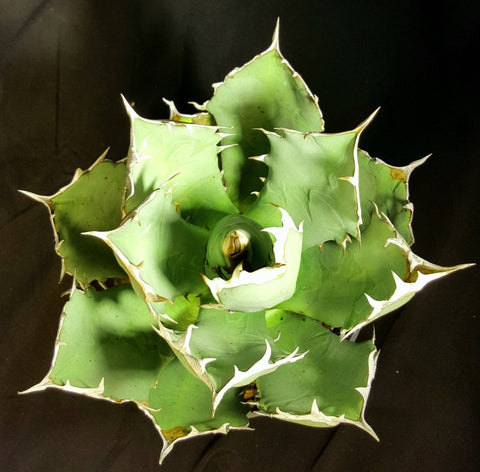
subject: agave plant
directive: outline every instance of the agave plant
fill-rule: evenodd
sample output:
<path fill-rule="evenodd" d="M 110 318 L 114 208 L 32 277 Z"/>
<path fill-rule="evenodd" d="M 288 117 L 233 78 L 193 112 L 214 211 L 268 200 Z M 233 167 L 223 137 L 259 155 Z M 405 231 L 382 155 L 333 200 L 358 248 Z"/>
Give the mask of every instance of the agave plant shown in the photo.
<path fill-rule="evenodd" d="M 316 97 L 279 51 L 278 24 L 270 47 L 242 67 L 231 71 L 222 83 L 214 84 L 214 96 L 190 115 L 180 113 L 169 100 L 170 119 L 158 120 L 143 119 L 124 101 L 131 123 L 131 144 L 127 158 L 114 163 L 102 155 L 87 171 L 77 170 L 72 182 L 51 196 L 28 195 L 48 206 L 63 270 L 74 278 L 72 288 L 61 318 L 52 366 L 45 378 L 28 392 L 52 387 L 117 402 L 133 401 L 151 418 L 163 440 L 162 460 L 177 441 L 207 433 L 226 432 L 231 428 L 248 428 L 249 417 L 265 416 L 316 427 L 351 423 L 377 437 L 363 417 L 378 357 L 374 340 L 355 342 L 359 329 L 406 303 L 424 285 L 466 265 L 445 268 L 427 262 L 412 252 L 412 206 L 408 199 L 408 178 L 424 158 L 404 167 L 393 167 L 359 149 L 359 137 L 374 115 L 349 132 L 327 134 Z"/>

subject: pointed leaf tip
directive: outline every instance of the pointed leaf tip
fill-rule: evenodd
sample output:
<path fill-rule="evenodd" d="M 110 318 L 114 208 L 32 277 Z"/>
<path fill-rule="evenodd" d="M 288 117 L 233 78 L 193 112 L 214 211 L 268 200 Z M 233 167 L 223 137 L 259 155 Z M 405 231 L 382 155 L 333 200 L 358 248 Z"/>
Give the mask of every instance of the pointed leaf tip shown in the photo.
<path fill-rule="evenodd" d="M 132 121 L 134 121 L 132 120 L 139 117 L 139 116 L 135 111 L 133 108 L 132 104 L 129 102 L 128 101 L 122 93 L 121 95 L 122 101 L 126 110 L 127 114 Z"/>
<path fill-rule="evenodd" d="M 30 198 L 31 199 L 46 205 L 49 206 L 49 203 L 51 199 L 49 196 L 45 196 L 36 194 L 35 193 L 24 190 L 19 189 L 18 191 L 22 194 Z"/>
<path fill-rule="evenodd" d="M 373 120 L 376 116 L 380 110 L 381 107 L 377 107 L 370 115 L 369 117 L 368 117 L 356 127 L 354 131 L 358 134 L 360 134 Z"/>
<path fill-rule="evenodd" d="M 280 52 L 279 42 L 280 24 L 280 19 L 278 16 L 276 23 L 274 33 L 272 39 L 272 43 L 270 47 L 271 50 L 276 50 L 279 54 Z"/>

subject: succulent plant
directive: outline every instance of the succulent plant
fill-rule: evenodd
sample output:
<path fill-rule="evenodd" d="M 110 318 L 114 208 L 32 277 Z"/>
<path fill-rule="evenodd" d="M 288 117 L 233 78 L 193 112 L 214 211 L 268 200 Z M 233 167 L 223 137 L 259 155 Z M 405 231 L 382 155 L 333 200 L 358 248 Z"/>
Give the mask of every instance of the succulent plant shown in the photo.
<path fill-rule="evenodd" d="M 279 51 L 278 24 L 271 47 L 243 66 L 230 72 L 222 83 L 214 84 L 214 96 L 190 115 L 181 114 L 169 100 L 170 118 L 156 121 L 140 117 L 125 100 L 131 123 L 131 144 L 127 158 L 114 163 L 102 155 L 88 170 L 76 172 L 72 182 L 52 196 L 28 195 L 45 204 L 50 213 L 63 273 L 73 276 L 72 288 L 61 318 L 52 365 L 46 377 L 28 392 L 52 387 L 117 402 L 133 401 L 151 418 L 163 440 L 162 461 L 176 441 L 206 433 L 226 432 L 231 428 L 248 428 L 249 417 L 265 416 L 316 427 L 351 423 L 377 437 L 363 417 L 378 356 L 373 339 L 357 343 L 359 329 L 401 306 L 429 282 L 467 265 L 444 268 L 423 260 L 412 252 L 412 205 L 408 199 L 408 176 L 425 158 L 404 167 L 392 167 L 360 150 L 358 139 L 375 114 L 351 131 L 326 134 L 317 99 Z"/>

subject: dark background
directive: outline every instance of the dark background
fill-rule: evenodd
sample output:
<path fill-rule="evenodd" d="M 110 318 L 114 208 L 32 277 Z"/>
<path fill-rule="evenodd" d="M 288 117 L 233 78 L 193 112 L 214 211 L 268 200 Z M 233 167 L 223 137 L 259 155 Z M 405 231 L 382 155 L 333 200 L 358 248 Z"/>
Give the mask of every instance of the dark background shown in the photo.
<path fill-rule="evenodd" d="M 479 261 L 479 131 L 478 56 L 479 10 L 477 1 L 366 0 L 294 1 L 162 1 L 0 0 L 0 402 L 0 470 L 8 472 L 39 471 L 116 471 L 277 471 L 480 471 L 479 436 L 479 268 L 471 268 L 433 283 L 403 308 L 375 325 L 382 350 L 366 416 L 382 440 L 378 443 L 352 425 L 331 429 L 316 429 L 266 420 L 253 421 L 254 431 L 202 437 L 177 445 L 159 470 L 157 464 L 161 441 L 148 419 L 131 404 L 117 405 L 53 391 L 21 396 L 16 393 L 42 380 L 50 364 L 59 316 L 65 300 L 60 297 L 70 281 L 57 284 L 60 266 L 54 247 L 46 209 L 16 192 L 20 188 L 47 195 L 69 182 L 76 167 L 87 168 L 109 145 L 111 159 L 124 158 L 129 144 L 128 121 L 120 100 L 120 92 L 136 104 L 136 112 L 151 118 L 168 117 L 162 98 L 174 99 L 179 109 L 188 112 L 187 101 L 203 102 L 211 96 L 210 83 L 220 81 L 235 66 L 239 66 L 269 46 L 277 16 L 281 17 L 281 50 L 319 99 L 329 133 L 353 128 L 379 106 L 383 107 L 362 138 L 361 147 L 391 164 L 402 165 L 433 152 L 433 157 L 411 176 L 411 198 L 415 205 L 415 253 L 442 266 Z"/>

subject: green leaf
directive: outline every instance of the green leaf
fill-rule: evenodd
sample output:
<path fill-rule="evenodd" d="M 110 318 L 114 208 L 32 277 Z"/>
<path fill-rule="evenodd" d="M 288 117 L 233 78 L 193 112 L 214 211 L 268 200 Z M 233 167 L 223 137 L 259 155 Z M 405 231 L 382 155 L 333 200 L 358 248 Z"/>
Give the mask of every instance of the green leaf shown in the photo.
<path fill-rule="evenodd" d="M 341 342 L 338 337 L 315 321 L 296 314 L 279 310 L 275 310 L 267 314 L 270 335 L 276 339 L 276 346 L 286 351 L 296 347 L 307 354 L 295 363 L 282 366 L 275 371 L 259 378 L 257 382 L 260 397 L 258 404 L 260 414 L 265 414 L 276 418 L 314 426 L 333 426 L 342 422 L 355 424 L 376 436 L 363 418 L 371 382 L 374 375 L 377 353 L 373 342 L 353 343 L 346 341 Z"/>
<path fill-rule="evenodd" d="M 408 275 L 408 259 L 401 247 L 388 241 L 397 238 L 394 228 L 378 216 L 373 214 L 370 224 L 362 234 L 361 241 L 354 240 L 344 248 L 333 242 L 328 242 L 320 247 L 313 247 L 303 252 L 295 294 L 291 299 L 281 304 L 280 307 L 310 316 L 331 326 L 349 329 L 367 318 L 373 310 L 365 294 L 379 300 L 387 300 L 394 293 L 396 285 L 392 272 L 402 279 Z"/>
<path fill-rule="evenodd" d="M 281 365 L 297 361 L 302 358 L 303 354 L 297 355 L 298 350 L 294 347 L 288 352 L 275 347 L 274 340 L 269 334 L 266 325 L 264 312 L 251 313 L 233 312 L 222 310 L 202 308 L 194 328 L 186 338 L 185 353 L 196 360 L 189 359 L 194 371 L 207 374 L 214 398 L 213 408 L 215 410 L 229 390 L 247 385 L 259 377 L 273 371 Z"/>
<path fill-rule="evenodd" d="M 28 192 L 22 192 L 47 206 L 52 215 L 51 220 L 56 237 L 56 250 L 62 258 L 62 271 L 75 276 L 76 280 L 85 286 L 93 280 L 104 281 L 109 278 L 124 278 L 125 274 L 109 249 L 101 242 L 87 237 L 81 233 L 89 231 L 103 231 L 113 229 L 120 223 L 122 216 L 121 209 L 126 172 L 125 162 L 114 163 L 104 159 L 106 152 L 86 171 L 77 170 L 72 182 L 50 197 L 34 195 Z"/>
<path fill-rule="evenodd" d="M 277 307 L 306 315 L 333 327 L 342 327 L 342 336 L 348 336 L 367 324 L 402 306 L 428 283 L 470 265 L 466 264 L 450 267 L 441 267 L 424 260 L 414 254 L 406 242 L 387 218 L 376 209 L 370 220 L 370 225 L 363 231 L 361 241 L 354 240 L 342 247 L 330 241 L 319 247 L 313 247 L 303 252 L 295 293 L 292 298 Z"/>
<path fill-rule="evenodd" d="M 322 117 L 317 101 L 301 78 L 292 68 L 280 53 L 278 46 L 278 27 L 271 47 L 242 67 L 234 70 L 227 75 L 223 83 L 215 85 L 214 95 L 205 107 L 214 117 L 218 125 L 226 127 L 230 135 L 221 142 L 225 145 L 236 145 L 222 151 L 222 166 L 228 193 L 234 203 L 243 211 L 253 202 L 252 192 L 260 189 L 262 184 L 259 178 L 266 176 L 267 170 L 262 163 L 248 158 L 269 152 L 268 140 L 259 128 L 272 131 L 276 128 L 287 128 L 302 131 L 323 131 Z"/>
<path fill-rule="evenodd" d="M 177 297 L 193 293 L 200 294 L 208 291 L 201 277 L 204 267 L 204 261 L 208 235 L 206 230 L 186 222 L 176 210 L 172 200 L 171 191 L 164 186 L 151 194 L 147 200 L 128 215 L 127 219 L 117 229 L 102 233 L 89 233 L 101 239 L 110 246 L 121 264 L 129 275 L 134 287 L 154 309 L 158 313 L 165 313 L 165 301 L 172 301 Z"/>
<path fill-rule="evenodd" d="M 127 110 L 131 119 L 131 147 L 128 159 L 129 179 L 129 193 L 126 198 L 125 209 L 127 213 L 136 207 L 165 182 L 173 177 L 175 184 L 172 188 L 173 200 L 180 210 L 184 218 L 197 225 L 206 228 L 212 228 L 218 220 L 228 214 L 238 212 L 228 197 L 222 183 L 222 178 L 218 165 L 217 153 L 219 149 L 217 145 L 222 137 L 216 132 L 218 128 L 171 121 L 154 121 L 141 118 L 126 104 Z"/>
<path fill-rule="evenodd" d="M 190 295 L 180 296 L 175 298 L 172 304 L 168 303 L 165 306 L 165 314 L 174 322 L 169 327 L 172 329 L 181 331 L 186 330 L 188 326 L 196 321 L 200 308 L 200 296 L 193 294 L 188 294 Z"/>
<path fill-rule="evenodd" d="M 359 232 L 359 212 L 356 156 L 358 136 L 366 122 L 353 131 L 337 134 L 306 133 L 284 130 L 280 134 L 267 133 L 272 147 L 265 159 L 269 171 L 266 183 L 254 205 L 247 211 L 246 216 L 258 221 L 262 226 L 277 225 L 278 217 L 271 203 L 287 210 L 297 225 L 304 222 L 304 235 L 303 248 L 307 249 L 331 240 L 341 243 L 345 240 L 346 233 L 358 238 Z"/>
<path fill-rule="evenodd" d="M 373 159 L 364 151 L 359 150 L 358 157 L 360 172 L 361 205 L 362 209 L 362 229 L 369 225 L 375 204 L 381 213 L 386 215 L 409 245 L 413 244 L 413 235 L 411 226 L 413 207 L 408 200 L 408 180 L 411 173 L 415 168 L 423 163 L 426 159 L 416 161 L 405 167 L 396 167 L 387 165 L 379 159 Z"/>
<path fill-rule="evenodd" d="M 135 294 L 130 285 L 121 285 L 99 292 L 91 288 L 84 292 L 75 290 L 65 308 L 57 341 L 58 350 L 51 370 L 48 376 L 48 383 L 63 386 L 68 384 L 74 387 L 87 389 L 97 387 L 103 379 L 104 389 L 101 396 L 119 401 L 132 400 L 143 402 L 148 400 L 150 389 L 154 383 L 159 371 L 176 358 L 168 345 L 158 336 L 152 328 L 153 319 L 145 303 Z"/>
<path fill-rule="evenodd" d="M 212 393 L 205 384 L 184 367 L 165 341 L 152 329 L 153 318 L 143 300 L 137 296 L 129 285 L 122 285 L 100 292 L 90 289 L 85 292 L 76 290 L 66 305 L 57 341 L 58 350 L 49 373 L 41 383 L 29 390 L 36 391 L 53 387 L 97 398 L 103 398 L 118 401 L 134 401 L 157 424 L 164 443 L 161 459 L 170 451 L 175 441 L 189 434 L 193 436 L 205 432 L 226 432 L 230 426 L 246 426 L 248 422 L 246 417 L 247 407 L 241 404 L 238 388 L 228 392 L 214 417 L 212 414 Z"/>
<path fill-rule="evenodd" d="M 179 432 L 181 437 L 192 431 L 192 427 L 199 431 L 214 431 L 226 424 L 233 426 L 245 426 L 247 422 L 246 415 L 248 408 L 240 403 L 239 389 L 232 390 L 225 396 L 221 405 L 216 411 L 213 417 L 212 412 L 212 393 L 204 383 L 192 374 L 176 359 L 164 368 L 150 391 L 149 398 L 149 404 L 155 411 L 150 412 L 160 427 L 168 432 L 179 428 L 183 433 Z"/>
<path fill-rule="evenodd" d="M 231 427 L 240 428 L 247 428 L 248 424 L 247 413 L 249 408 L 240 402 L 240 389 L 234 389 L 228 392 L 218 409 L 212 414 L 212 394 L 205 384 L 185 369 L 177 358 L 162 371 L 150 392 L 149 399 L 149 409 L 144 411 L 159 425 L 163 443 L 163 447 L 160 459 L 160 464 L 171 450 L 177 440 L 208 433 L 227 433 Z"/>

